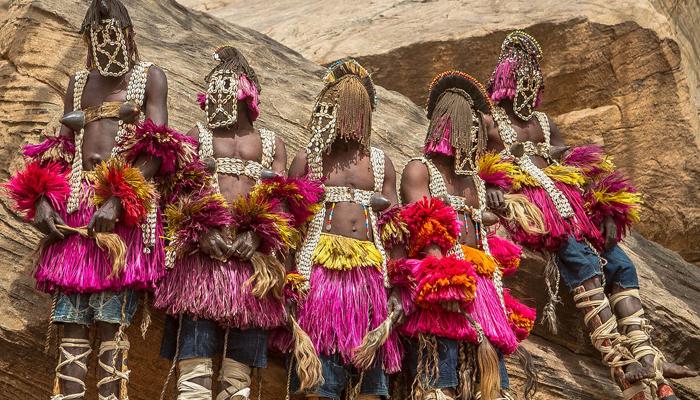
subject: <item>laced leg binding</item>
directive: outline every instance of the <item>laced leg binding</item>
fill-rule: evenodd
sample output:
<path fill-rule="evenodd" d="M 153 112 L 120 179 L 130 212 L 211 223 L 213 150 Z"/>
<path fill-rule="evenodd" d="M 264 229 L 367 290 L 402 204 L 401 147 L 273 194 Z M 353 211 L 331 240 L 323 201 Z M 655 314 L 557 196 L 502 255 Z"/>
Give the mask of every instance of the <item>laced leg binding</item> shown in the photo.
<path fill-rule="evenodd" d="M 129 340 L 123 340 L 119 341 L 103 341 L 100 345 L 98 359 L 98 366 L 109 374 L 97 382 L 98 391 L 103 386 L 118 381 L 120 382 L 119 397 L 112 393 L 108 396 L 98 395 L 98 400 L 128 400 L 127 387 L 130 371 L 127 366 L 128 352 L 130 345 Z M 115 356 L 117 352 L 121 352 L 121 366 L 119 369 L 115 368 L 116 363 L 115 361 L 117 357 L 112 357 L 112 363 L 108 364 L 103 362 L 102 357 L 104 354 L 113 350 Z"/>
<path fill-rule="evenodd" d="M 229 358 L 224 358 L 222 362 L 219 381 L 225 384 L 221 392 L 217 395 L 216 400 L 248 400 L 251 392 L 251 375 L 252 369 L 246 365 Z"/>
<path fill-rule="evenodd" d="M 618 333 L 616 320 L 610 308 L 611 316 L 606 322 L 601 320 L 600 312 L 610 307 L 608 300 L 604 295 L 604 287 L 586 290 L 582 285 L 574 289 L 573 299 L 577 309 L 585 311 L 584 322 L 590 332 L 590 338 L 593 345 L 602 355 L 602 362 L 611 369 L 611 375 L 613 379 L 619 386 L 623 392 L 623 399 L 643 400 L 645 387 L 640 381 L 632 385 L 625 379 L 623 367 L 637 362 L 625 346 L 626 338 Z M 591 298 L 597 295 L 603 295 L 601 299 Z"/>
<path fill-rule="evenodd" d="M 663 365 L 666 360 L 662 352 L 651 341 L 650 333 L 654 328 L 644 316 L 644 310 L 641 308 L 627 317 L 618 318 L 617 322 L 628 339 L 627 344 L 635 359 L 640 361 L 647 356 L 651 356 L 655 359 L 653 365 L 655 372 L 655 378 L 648 383 L 655 389 L 656 396 L 661 399 L 668 398 L 675 398 L 672 389 L 663 376 Z M 638 299 L 641 305 L 641 300 L 638 289 L 628 289 L 614 294 L 609 298 L 613 309 L 622 301 L 629 298 Z M 639 329 L 633 329 L 630 328 L 637 325 Z"/>
<path fill-rule="evenodd" d="M 212 400 L 212 390 L 192 381 L 198 378 L 211 378 L 213 374 L 212 360 L 207 358 L 197 358 L 178 362 L 179 376 L 177 382 L 178 400 Z"/>
<path fill-rule="evenodd" d="M 66 365 L 74 364 L 87 373 L 87 359 L 92 351 L 90 341 L 86 339 L 63 338 L 59 344 L 60 360 L 55 370 L 56 374 L 55 377 L 53 395 L 50 400 L 71 400 L 84 398 L 86 391 L 86 387 L 85 382 L 78 378 L 63 374 L 61 371 Z M 82 391 L 80 393 L 65 395 L 61 394 L 60 380 L 76 383 L 82 387 Z M 84 351 L 78 354 L 72 354 L 67 349 L 84 349 Z"/>

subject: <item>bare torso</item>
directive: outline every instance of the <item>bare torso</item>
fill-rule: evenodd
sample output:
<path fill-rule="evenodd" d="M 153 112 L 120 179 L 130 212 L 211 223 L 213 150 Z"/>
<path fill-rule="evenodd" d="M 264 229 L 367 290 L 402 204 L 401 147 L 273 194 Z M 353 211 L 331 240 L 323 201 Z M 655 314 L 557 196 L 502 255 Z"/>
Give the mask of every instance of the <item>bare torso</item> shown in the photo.
<path fill-rule="evenodd" d="M 453 159 L 444 157 L 436 157 L 431 159 L 443 178 L 448 194 L 455 196 L 464 197 L 467 205 L 474 208 L 479 208 L 479 199 L 477 189 L 471 176 L 459 175 L 454 172 Z M 429 188 L 430 181 L 428 168 L 420 161 L 414 160 L 407 165 L 402 178 L 401 193 L 404 205 L 431 196 Z M 468 212 L 458 212 L 458 217 L 464 224 L 460 233 L 459 242 L 470 247 L 477 247 L 475 223 Z"/>
<path fill-rule="evenodd" d="M 374 176 L 372 172 L 371 157 L 361 151 L 358 144 L 354 142 L 339 142 L 333 145 L 331 152 L 323 156 L 323 175 L 326 187 L 335 186 L 342 186 L 361 190 L 374 191 Z M 327 204 L 326 220 L 323 225 L 323 232 L 329 233 L 361 240 L 373 240 L 372 230 L 368 218 L 369 207 L 366 209 L 359 204 L 347 202 L 340 202 L 332 204 Z M 385 178 L 382 193 L 392 204 L 396 204 L 398 200 L 395 188 L 395 172 L 389 159 L 385 157 Z M 302 176 L 306 168 L 306 155 L 300 151 L 290 169 L 290 176 Z"/>
<path fill-rule="evenodd" d="M 501 105 L 504 109 L 509 118 L 511 125 L 517 134 L 517 142 L 522 142 L 543 143 L 545 139 L 543 130 L 537 118 L 533 116 L 528 122 L 520 119 L 513 114 L 511 104 L 504 101 Z M 499 152 L 504 150 L 504 145 L 497 126 L 492 115 L 485 115 L 484 120 L 486 125 L 488 138 L 487 145 L 488 150 Z M 564 144 L 560 137 L 558 129 L 550 119 L 550 129 L 551 133 L 550 142 L 552 146 L 563 146 Z M 540 168 L 544 168 L 549 165 L 549 161 L 538 155 L 529 156 L 534 164 Z"/>
<path fill-rule="evenodd" d="M 260 163 L 262 160 L 262 149 L 261 136 L 258 130 L 253 128 L 244 130 L 222 128 L 218 128 L 212 131 L 213 136 L 212 145 L 215 158 L 233 158 L 254 161 Z M 250 177 L 243 175 L 234 175 L 218 173 L 218 177 L 220 192 L 228 202 L 231 202 L 240 196 L 243 196 L 250 192 L 256 182 Z M 279 161 L 278 152 L 276 152 L 272 165 L 272 170 L 280 174 L 284 174 L 284 164 L 287 160 Z M 196 126 L 191 132 L 190 135 L 197 138 L 201 137 L 199 130 Z M 277 142 L 276 150 L 281 142 Z"/>

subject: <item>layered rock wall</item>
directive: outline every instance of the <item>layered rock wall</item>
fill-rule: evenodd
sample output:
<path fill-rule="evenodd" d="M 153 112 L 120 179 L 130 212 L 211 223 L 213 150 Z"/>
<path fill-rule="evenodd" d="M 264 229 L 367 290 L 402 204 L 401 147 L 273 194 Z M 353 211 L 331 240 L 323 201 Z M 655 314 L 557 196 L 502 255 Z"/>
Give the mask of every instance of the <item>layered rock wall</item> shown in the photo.
<path fill-rule="evenodd" d="M 565 2 L 553 0 L 481 1 L 439 1 L 421 2 L 390 0 L 335 3 L 293 0 L 251 3 L 238 0 L 197 1 L 181 0 L 183 4 L 195 6 L 230 21 L 254 28 L 295 49 L 308 58 L 323 64 L 345 56 L 355 56 L 373 71 L 377 82 L 408 97 L 421 106 L 425 104 L 426 89 L 433 76 L 447 69 L 457 68 L 470 73 L 485 82 L 495 65 L 501 41 L 512 29 L 525 29 L 536 36 L 543 46 L 546 90 L 542 107 L 559 125 L 566 139 L 575 144 L 590 142 L 602 144 L 631 175 L 645 195 L 644 213 L 637 229 L 647 237 L 681 253 L 688 261 L 700 263 L 700 170 L 699 76 L 700 70 L 700 1 L 644 0 Z"/>

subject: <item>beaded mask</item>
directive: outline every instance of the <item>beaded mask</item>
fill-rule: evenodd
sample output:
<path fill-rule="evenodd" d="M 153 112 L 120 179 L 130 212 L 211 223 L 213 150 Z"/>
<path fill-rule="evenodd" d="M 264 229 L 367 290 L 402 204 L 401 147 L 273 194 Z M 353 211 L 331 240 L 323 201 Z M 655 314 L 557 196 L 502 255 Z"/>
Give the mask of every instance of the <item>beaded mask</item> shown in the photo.
<path fill-rule="evenodd" d="M 233 71 L 229 70 L 217 70 L 210 76 L 205 105 L 205 111 L 207 115 L 208 126 L 212 129 L 234 125 L 237 120 L 237 114 L 239 83 L 239 75 Z"/>
<path fill-rule="evenodd" d="M 335 62 L 324 77 L 326 85 L 316 101 L 309 125 L 311 132 L 311 139 L 308 150 L 317 155 L 329 150 L 332 144 L 337 138 L 360 142 L 363 148 L 368 151 L 370 146 L 371 126 L 371 115 L 376 103 L 376 95 L 370 75 L 361 65 L 354 60 L 350 59 Z"/>
<path fill-rule="evenodd" d="M 487 93 L 481 84 L 474 77 L 460 71 L 447 71 L 436 76 L 430 86 L 427 107 L 427 115 L 430 121 L 424 147 L 424 155 L 437 154 L 454 158 L 455 172 L 460 173 L 467 173 L 475 170 L 474 161 L 477 152 L 485 149 L 485 133 L 481 129 L 481 113 L 489 113 L 491 106 Z"/>
<path fill-rule="evenodd" d="M 541 99 L 541 94 L 544 88 L 540 62 L 542 58 L 542 52 L 539 44 L 532 36 L 522 31 L 514 31 L 507 36 L 502 45 L 498 64 L 491 77 L 488 89 L 492 100 L 496 102 L 505 99 L 512 99 L 514 113 L 523 120 L 530 120 Z"/>
<path fill-rule="evenodd" d="M 127 46 L 124 32 L 119 23 L 116 19 L 110 19 L 102 20 L 100 24 L 96 25 L 90 27 L 90 38 L 91 50 L 94 65 L 102 76 L 120 77 L 127 73 L 130 69 L 130 58 Z"/>

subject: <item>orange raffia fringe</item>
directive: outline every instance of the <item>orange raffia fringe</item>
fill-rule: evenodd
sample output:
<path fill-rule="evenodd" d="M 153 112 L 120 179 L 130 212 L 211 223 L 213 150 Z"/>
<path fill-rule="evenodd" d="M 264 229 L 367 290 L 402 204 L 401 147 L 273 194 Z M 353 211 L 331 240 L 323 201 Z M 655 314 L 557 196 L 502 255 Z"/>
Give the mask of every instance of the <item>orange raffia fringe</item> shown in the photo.
<path fill-rule="evenodd" d="M 493 257 L 478 249 L 467 246 L 462 246 L 462 251 L 463 251 L 465 260 L 470 261 L 474 266 L 474 270 L 480 275 L 490 278 L 493 276 L 497 265 L 496 261 Z"/>

